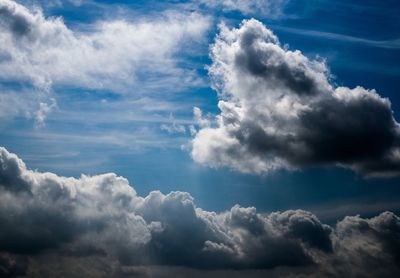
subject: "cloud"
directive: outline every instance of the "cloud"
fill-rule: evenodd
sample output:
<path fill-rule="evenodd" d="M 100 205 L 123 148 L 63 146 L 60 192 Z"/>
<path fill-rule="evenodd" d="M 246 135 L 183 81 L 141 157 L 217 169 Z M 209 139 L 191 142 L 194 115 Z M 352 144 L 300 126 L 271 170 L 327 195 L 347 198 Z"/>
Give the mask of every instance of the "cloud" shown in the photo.
<path fill-rule="evenodd" d="M 27 96 L 23 97 L 14 91 L 6 90 L 0 86 L 1 93 L 0 94 L 0 119 L 4 122 L 15 117 L 20 116 L 24 116 L 28 118 L 32 116 L 32 112 L 36 109 L 33 107 L 33 101 L 29 99 L 27 102 Z"/>
<path fill-rule="evenodd" d="M 312 259 L 305 252 L 301 246 L 302 239 L 295 235 L 284 238 L 281 230 L 290 235 L 291 223 L 281 223 L 282 227 L 278 229 L 268 224 L 268 220 L 257 214 L 254 208 L 233 207 L 229 212 L 218 214 L 197 209 L 192 198 L 187 192 L 172 192 L 166 195 L 156 191 L 150 193 L 146 198 L 139 197 L 125 179 L 112 174 L 107 174 L 91 177 L 83 175 L 80 179 L 61 177 L 48 173 L 41 173 L 28 170 L 23 162 L 15 155 L 2 148 L 0 157 L 1 165 L 0 169 L 1 201 L 0 217 L 3 227 L 0 233 L 0 250 L 16 254 L 35 254 L 56 248 L 65 253 L 86 253 L 107 254 L 125 264 L 147 264 L 152 263 L 172 265 L 183 265 L 202 268 L 213 267 L 271 267 L 278 264 L 286 264 L 293 265 L 310 263 Z M 282 251 L 280 255 L 272 254 L 268 249 L 268 245 L 273 244 Z M 295 256 L 289 256 L 282 250 L 290 250 Z M 304 214 L 304 218 L 310 218 L 309 214 Z M 317 221 L 314 225 L 322 225 Z"/>
<path fill-rule="evenodd" d="M 200 48 L 211 22 L 210 18 L 194 12 L 168 11 L 159 12 L 154 16 L 145 16 L 130 18 L 122 17 L 83 24 L 71 27 L 66 25 L 61 17 L 45 16 L 41 8 L 21 4 L 14 1 L 5 0 L 0 2 L 0 82 L 5 83 L 1 87 L 0 106 L 5 108 L 0 113 L 1 119 L 11 119 L 21 116 L 34 119 L 35 127 L 44 127 L 47 116 L 54 110 L 54 103 L 64 91 L 74 89 L 98 91 L 106 91 L 111 94 L 123 94 L 124 102 L 143 96 L 148 96 L 150 92 L 174 92 L 183 90 L 189 87 L 204 86 L 204 81 L 193 66 L 183 62 Z M 16 99 L 20 102 L 15 106 Z M 186 47 L 190 44 L 190 50 Z"/>
<path fill-rule="evenodd" d="M 243 22 L 238 29 L 229 29 L 222 24 L 220 33 L 211 48 L 212 63 L 209 72 L 220 100 L 218 106 L 221 111 L 214 126 L 200 128 L 192 142 L 192 157 L 197 162 L 215 167 L 226 166 L 244 172 L 263 173 L 278 169 L 301 169 L 307 167 L 326 165 L 334 165 L 349 168 L 366 176 L 383 176 L 398 175 L 400 169 L 399 126 L 393 116 L 390 101 L 378 95 L 375 90 L 368 90 L 359 86 L 353 89 L 345 87 L 335 87 L 331 84 L 329 71 L 324 61 L 307 59 L 299 50 L 292 51 L 281 45 L 277 37 L 259 21 L 252 19 Z"/>
<path fill-rule="evenodd" d="M 55 100 L 53 99 L 51 99 L 51 103 L 50 104 L 42 102 L 40 103 L 39 108 L 35 115 L 35 122 L 38 127 L 44 126 L 47 115 L 54 109 L 55 109 L 57 105 Z"/>
<path fill-rule="evenodd" d="M 22 86 L 19 88 L 11 88 L 7 86 L 7 82 L 0 85 L 0 117 L 3 125 L 7 125 L 11 120 L 16 118 L 31 119 L 35 122 L 35 127 L 39 128 L 45 126 L 46 117 L 58 106 L 56 100 L 46 93 L 31 87 L 26 88 Z"/>
<path fill-rule="evenodd" d="M 138 196 L 127 180 L 112 173 L 95 176 L 65 177 L 29 170 L 21 159 L 1 147 L 0 152 L 0 221 L 2 225 L 0 232 L 0 271 L 9 275 L 55 273 L 73 276 L 89 271 L 92 276 L 121 276 L 125 272 L 137 272 L 145 277 L 163 266 L 169 271 L 202 272 L 228 271 L 242 273 L 254 269 L 275 272 L 277 267 L 291 273 L 300 273 L 311 269 L 315 273 L 335 275 L 350 270 L 355 275 L 368 273 L 399 274 L 398 261 L 400 257 L 400 219 L 392 213 L 386 212 L 370 219 L 364 219 L 358 216 L 344 218 L 334 227 L 323 224 L 310 212 L 298 210 L 261 214 L 253 207 L 244 208 L 236 205 L 227 211 L 219 213 L 206 211 L 197 207 L 188 192 L 172 192 L 167 195 L 155 190 L 145 197 Z"/>
<path fill-rule="evenodd" d="M 70 29 L 60 17 L 45 17 L 40 9 L 29 9 L 24 6 L 13 1 L 5 0 L 0 3 L 0 62 L 1 80 L 30 82 L 44 90 L 48 90 L 53 85 L 60 85 L 72 87 L 80 87 L 92 89 L 106 89 L 118 92 L 130 92 L 142 89 L 139 85 L 141 79 L 148 78 L 150 87 L 157 87 L 162 82 L 170 84 L 176 89 L 202 83 L 196 73 L 178 66 L 178 59 L 175 53 L 184 52 L 184 45 L 188 43 L 202 40 L 203 36 L 209 25 L 209 18 L 195 13 L 182 13 L 171 11 L 164 12 L 156 18 L 144 18 L 133 21 L 121 20 L 100 21 L 83 27 L 79 30 Z"/>
<path fill-rule="evenodd" d="M 374 40 L 357 37 L 336 33 L 327 32 L 303 29 L 287 27 L 277 26 L 273 29 L 281 30 L 285 32 L 302 35 L 310 37 L 314 37 L 321 38 L 329 40 L 334 40 L 346 43 L 352 43 L 364 45 L 372 47 L 392 49 L 400 49 L 400 38 L 395 39 L 391 40 Z"/>
<path fill-rule="evenodd" d="M 167 124 L 165 123 L 161 124 L 160 129 L 166 131 L 170 134 L 179 133 L 186 133 L 186 129 L 185 125 L 177 123 L 172 113 L 169 114 L 168 120 L 172 122 L 171 124 Z"/>
<path fill-rule="evenodd" d="M 290 0 L 277 0 L 273 1 L 269 0 L 251 0 L 247 1 L 233 0 L 202 0 L 201 2 L 208 6 L 212 8 L 216 8 L 221 9 L 224 11 L 238 11 L 245 15 L 252 15 L 256 14 L 259 16 L 264 16 L 270 18 L 277 18 L 282 16 L 283 10 L 285 6 Z"/>

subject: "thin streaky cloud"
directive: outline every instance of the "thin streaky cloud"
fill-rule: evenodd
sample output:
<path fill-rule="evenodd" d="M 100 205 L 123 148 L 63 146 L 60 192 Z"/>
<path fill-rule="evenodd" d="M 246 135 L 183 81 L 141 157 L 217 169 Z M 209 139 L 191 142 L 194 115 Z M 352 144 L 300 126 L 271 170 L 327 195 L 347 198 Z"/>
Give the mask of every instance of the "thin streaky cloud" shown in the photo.
<path fill-rule="evenodd" d="M 303 29 L 288 27 L 271 25 L 271 28 L 289 33 L 306 36 L 315 37 L 326 39 L 352 43 L 361 44 L 372 47 L 391 49 L 400 49 L 400 38 L 389 40 L 374 40 L 347 35 L 336 33 L 312 30 Z"/>

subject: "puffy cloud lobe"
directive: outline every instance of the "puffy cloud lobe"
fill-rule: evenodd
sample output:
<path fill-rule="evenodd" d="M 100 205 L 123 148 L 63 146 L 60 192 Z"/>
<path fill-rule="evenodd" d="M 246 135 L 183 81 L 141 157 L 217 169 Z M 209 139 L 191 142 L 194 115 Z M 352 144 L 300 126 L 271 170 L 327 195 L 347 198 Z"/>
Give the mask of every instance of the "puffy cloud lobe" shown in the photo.
<path fill-rule="evenodd" d="M 125 179 L 109 174 L 93 177 L 84 176 L 80 179 L 58 177 L 51 173 L 39 173 L 27 170 L 23 162 L 2 148 L 0 157 L 1 165 L 0 187 L 1 211 L 0 217 L 2 226 L 0 233 L 0 246 L 3 251 L 21 254 L 33 254 L 49 248 L 55 248 L 65 243 L 75 241 L 85 248 L 105 248 L 109 245 L 116 246 L 134 246 L 146 243 L 150 238 L 150 229 L 142 218 L 130 213 L 130 206 L 136 196 L 135 191 L 130 187 Z M 88 234 L 93 236 L 85 238 Z M 97 243 L 91 247 L 92 243 Z"/>
<path fill-rule="evenodd" d="M 253 19 L 243 22 L 239 29 L 232 29 L 222 26 L 221 31 L 211 49 L 212 64 L 208 70 L 220 99 L 218 106 L 221 111 L 214 127 L 202 127 L 193 139 L 192 156 L 197 162 L 216 167 L 225 166 L 244 172 L 262 173 L 281 168 L 294 169 L 322 165 L 334 165 L 350 168 L 365 175 L 374 176 L 398 175 L 400 168 L 399 145 L 399 126 L 394 118 L 389 100 L 381 97 L 373 90 L 369 90 L 359 87 L 352 89 L 345 87 L 334 87 L 329 81 L 329 71 L 323 61 L 310 60 L 297 50 L 293 51 L 281 46 L 277 37 L 259 21 Z"/>
<path fill-rule="evenodd" d="M 313 213 L 300 210 L 292 210 L 267 214 L 259 214 L 254 207 L 244 208 L 237 205 L 223 213 L 209 212 L 196 207 L 193 198 L 187 192 L 172 192 L 166 195 L 156 190 L 145 197 L 138 196 L 127 180 L 112 173 L 95 176 L 82 176 L 78 179 L 58 176 L 52 173 L 42 173 L 28 169 L 22 160 L 0 147 L 0 272 L 5 275 L 33 274 L 42 271 L 64 273 L 73 269 L 79 273 L 81 268 L 93 268 L 93 274 L 121 276 L 122 269 L 142 265 L 182 266 L 200 271 L 207 269 L 235 269 L 242 271 L 249 269 L 270 269 L 276 267 L 286 267 L 295 273 L 311 268 L 322 273 L 332 274 L 351 268 L 354 273 L 364 273 L 371 262 L 379 263 L 381 273 L 399 273 L 398 265 L 400 245 L 400 219 L 392 213 L 386 212 L 374 218 L 347 217 L 334 228 L 321 223 Z M 121 269 L 115 268 L 116 263 Z"/>
<path fill-rule="evenodd" d="M 41 173 L 28 170 L 23 162 L 15 155 L 2 148 L 0 153 L 1 169 L 0 175 L 1 201 L 0 219 L 3 227 L 0 233 L 0 250 L 17 254 L 35 254 L 45 250 L 59 248 L 68 253 L 102 253 L 112 256 L 125 264 L 151 263 L 205 267 L 270 267 L 281 264 L 304 264 L 313 261 L 301 246 L 302 239 L 293 234 L 293 241 L 287 241 L 280 232 L 289 227 L 284 222 L 279 230 L 269 224 L 269 220 L 256 213 L 254 208 L 233 207 L 231 211 L 221 214 L 204 211 L 196 207 L 191 196 L 184 192 L 175 192 L 165 195 L 159 192 L 152 192 L 145 198 L 139 197 L 125 179 L 112 174 L 89 177 L 84 175 L 80 179 L 60 177 L 50 173 Z M 261 256 L 271 242 L 280 250 L 291 250 L 296 253 L 296 257 L 288 256 L 284 252 L 279 256 L 273 255 L 271 251 Z M 214 256 L 219 260 L 213 261 Z M 217 246 L 226 246 L 221 249 Z M 311 216 L 304 214 L 306 218 Z"/>
<path fill-rule="evenodd" d="M 100 21 L 85 28 L 84 32 L 68 28 L 60 18 L 51 17 L 46 18 L 39 9 L 29 9 L 24 6 L 13 1 L 3 0 L 0 4 L 0 63 L 1 79 L 8 80 L 27 81 L 42 89 L 48 90 L 53 84 L 94 89 L 107 89 L 119 92 L 142 89 L 139 83 L 144 71 L 149 79 L 156 76 L 161 79 L 164 83 L 175 84 L 175 88 L 182 86 L 190 86 L 200 82 L 196 74 L 191 71 L 178 67 L 174 55 L 188 40 L 199 41 L 209 25 L 209 19 L 196 13 L 188 14 L 183 14 L 171 11 L 163 14 L 157 19 L 145 19 L 129 22 L 124 20 Z M 156 87 L 158 82 L 152 82 L 151 86 Z"/>

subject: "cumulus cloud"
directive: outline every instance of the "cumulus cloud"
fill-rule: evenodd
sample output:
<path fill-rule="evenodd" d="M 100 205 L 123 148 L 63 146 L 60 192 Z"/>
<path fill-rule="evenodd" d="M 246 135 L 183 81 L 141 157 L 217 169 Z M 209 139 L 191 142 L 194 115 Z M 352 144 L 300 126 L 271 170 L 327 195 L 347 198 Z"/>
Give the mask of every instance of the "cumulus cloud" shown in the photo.
<path fill-rule="evenodd" d="M 185 42 L 201 40 L 209 25 L 209 18 L 195 13 L 180 13 L 171 11 L 163 13 L 156 18 L 138 19 L 134 21 L 120 20 L 100 21 L 86 26 L 80 30 L 69 29 L 60 17 L 45 17 L 40 9 L 27 8 L 13 1 L 5 0 L 0 2 L 0 68 L 2 80 L 27 81 L 44 90 L 48 90 L 53 85 L 64 85 L 72 87 L 81 87 L 93 89 L 107 89 L 119 92 L 137 91 L 140 87 L 136 86 L 144 73 L 147 79 L 154 80 L 148 86 L 157 87 L 161 79 L 164 83 L 173 84 L 175 89 L 184 86 L 192 86 L 201 82 L 195 72 L 177 66 L 176 53 L 184 48 Z"/>
<path fill-rule="evenodd" d="M 192 156 L 197 162 L 216 167 L 225 166 L 244 172 L 263 173 L 277 169 L 299 169 L 312 166 L 333 165 L 349 168 L 364 175 L 373 176 L 398 175 L 400 169 L 399 126 L 394 117 L 389 100 L 380 96 L 375 90 L 368 90 L 359 86 L 353 89 L 332 85 L 328 68 L 323 60 L 312 60 L 303 55 L 299 50 L 292 51 L 281 45 L 277 37 L 259 21 L 252 19 L 243 22 L 238 29 L 229 29 L 222 24 L 220 33 L 211 48 L 212 65 L 208 69 L 220 99 L 218 105 L 220 112 L 213 127 L 201 127 L 192 141 Z"/>
<path fill-rule="evenodd" d="M 0 147 L 0 270 L 2 275 L 43 275 L 47 273 L 58 273 L 70 276 L 73 271 L 75 276 L 89 271 L 92 276 L 122 276 L 123 272 L 138 273 L 147 277 L 146 266 L 157 265 L 167 267 L 171 273 L 182 267 L 196 272 L 232 269 L 241 273 L 250 269 L 270 270 L 277 267 L 295 273 L 311 269 L 316 272 L 333 275 L 350 270 L 354 275 L 373 272 L 386 274 L 399 274 L 398 261 L 400 257 L 400 219 L 392 213 L 386 212 L 368 220 L 358 216 L 346 218 L 333 227 L 321 223 L 316 216 L 307 211 L 295 210 L 265 214 L 258 213 L 254 207 L 245 208 L 237 205 L 227 211 L 219 213 L 206 211 L 197 207 L 188 192 L 172 192 L 166 195 L 156 190 L 145 197 L 138 196 L 127 180 L 112 173 L 95 176 L 65 177 L 29 170 L 20 158 Z"/>

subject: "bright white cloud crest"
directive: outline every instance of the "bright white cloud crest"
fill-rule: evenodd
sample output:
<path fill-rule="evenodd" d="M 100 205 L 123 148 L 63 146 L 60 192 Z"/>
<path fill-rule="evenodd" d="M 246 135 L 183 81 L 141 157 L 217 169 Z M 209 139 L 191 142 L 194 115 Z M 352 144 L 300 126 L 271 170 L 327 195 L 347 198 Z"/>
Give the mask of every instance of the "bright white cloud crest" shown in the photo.
<path fill-rule="evenodd" d="M 2 42 L 0 46 L 0 63 L 1 79 L 6 80 L 19 80 L 32 82 L 37 86 L 45 89 L 54 84 L 95 89 L 107 89 L 123 92 L 131 91 L 138 81 L 140 72 L 145 73 L 147 77 L 157 76 L 165 82 L 169 81 L 177 86 L 181 85 L 189 86 L 200 83 L 196 74 L 177 67 L 174 55 L 187 40 L 201 40 L 209 25 L 209 19 L 196 13 L 183 14 L 175 12 L 167 12 L 156 19 L 144 19 L 133 22 L 123 20 L 101 21 L 87 27 L 85 32 L 75 31 L 67 27 L 61 18 L 45 18 L 41 10 L 31 10 L 13 1 L 5 0 L 0 2 L 0 38 Z"/>
<path fill-rule="evenodd" d="M 191 45 L 190 51 L 195 52 L 202 42 L 211 22 L 210 18 L 194 12 L 167 11 L 157 14 L 157 17 L 143 17 L 130 21 L 123 19 L 101 20 L 88 24 L 78 25 L 72 28 L 66 25 L 61 17 L 46 17 L 40 8 L 27 7 L 14 1 L 4 0 L 0 2 L 0 81 L 5 83 L 0 89 L 3 95 L 0 99 L 0 106 L 3 110 L 0 114 L 2 120 L 12 119 L 18 117 L 34 118 L 36 127 L 44 127 L 47 116 L 57 107 L 58 93 L 69 89 L 94 90 L 106 91 L 115 94 L 124 94 L 125 98 L 133 98 L 156 92 L 174 92 L 181 91 L 190 87 L 203 86 L 204 82 L 196 70 L 184 65 L 182 56 L 189 56 L 194 53 L 187 53 L 186 46 Z M 6 86 L 10 83 L 18 84 L 29 89 L 22 89 L 18 86 Z M 10 103 L 18 99 L 19 103 L 10 107 Z"/>

